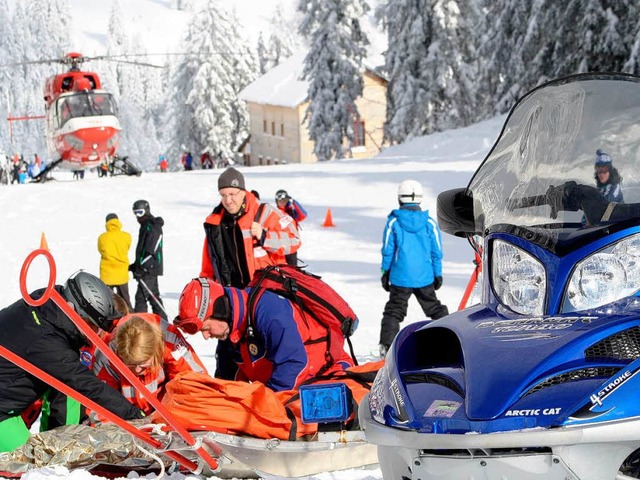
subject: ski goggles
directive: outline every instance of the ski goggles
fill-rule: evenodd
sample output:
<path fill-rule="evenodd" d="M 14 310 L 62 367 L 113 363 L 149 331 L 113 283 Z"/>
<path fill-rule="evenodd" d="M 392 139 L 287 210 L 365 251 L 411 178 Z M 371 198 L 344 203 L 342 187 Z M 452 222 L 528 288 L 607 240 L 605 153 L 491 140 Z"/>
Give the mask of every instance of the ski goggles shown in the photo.
<path fill-rule="evenodd" d="M 193 335 L 197 333 L 201 330 L 203 323 L 201 319 L 197 317 L 183 318 L 176 317 L 173 321 L 173 324 L 185 333 L 191 335 Z"/>
<path fill-rule="evenodd" d="M 145 214 L 146 213 L 144 209 L 137 209 L 133 210 L 133 212 L 136 217 L 143 217 Z"/>

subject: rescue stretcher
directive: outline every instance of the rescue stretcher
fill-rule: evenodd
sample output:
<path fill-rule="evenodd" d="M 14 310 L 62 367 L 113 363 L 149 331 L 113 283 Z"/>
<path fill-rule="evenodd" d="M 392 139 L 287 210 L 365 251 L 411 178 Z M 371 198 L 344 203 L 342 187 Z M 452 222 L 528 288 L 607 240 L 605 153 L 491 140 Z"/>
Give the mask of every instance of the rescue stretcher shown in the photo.
<path fill-rule="evenodd" d="M 93 474 L 112 478 L 122 472 L 135 471 L 139 473 L 168 470 L 222 478 L 256 478 L 267 475 L 295 478 L 324 472 L 364 467 L 378 464 L 376 447 L 367 443 L 361 430 L 319 432 L 310 440 L 287 441 L 278 439 L 264 439 L 206 431 L 188 431 L 124 364 L 100 337 L 78 315 L 55 289 L 56 264 L 49 250 L 39 249 L 29 254 L 22 267 L 20 275 L 20 289 L 24 300 L 31 306 L 40 306 L 50 300 L 54 301 L 98 349 L 102 351 L 115 367 L 152 405 L 164 423 L 149 425 L 146 420 L 125 421 L 1 345 L 0 355 L 70 397 L 91 409 L 109 422 L 95 427 L 76 425 L 65 427 L 31 436 L 27 444 L 9 453 L 0 454 L 0 476 L 16 477 L 49 463 L 87 469 Z M 44 293 L 40 299 L 32 299 L 26 287 L 27 274 L 32 261 L 40 255 L 44 256 L 49 266 L 49 281 Z M 66 451 L 75 445 L 83 445 L 80 452 Z"/>

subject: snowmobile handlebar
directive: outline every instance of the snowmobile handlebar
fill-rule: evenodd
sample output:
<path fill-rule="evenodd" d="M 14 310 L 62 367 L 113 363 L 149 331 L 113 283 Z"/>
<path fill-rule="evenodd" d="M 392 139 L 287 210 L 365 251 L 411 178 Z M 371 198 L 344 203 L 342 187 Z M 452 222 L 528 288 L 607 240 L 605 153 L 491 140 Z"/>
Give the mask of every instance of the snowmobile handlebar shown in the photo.
<path fill-rule="evenodd" d="M 547 195 L 537 195 L 535 196 L 524 197 L 518 198 L 510 198 L 507 202 L 507 209 L 510 211 L 521 208 L 526 208 L 544 205 L 548 205 L 548 199 Z"/>

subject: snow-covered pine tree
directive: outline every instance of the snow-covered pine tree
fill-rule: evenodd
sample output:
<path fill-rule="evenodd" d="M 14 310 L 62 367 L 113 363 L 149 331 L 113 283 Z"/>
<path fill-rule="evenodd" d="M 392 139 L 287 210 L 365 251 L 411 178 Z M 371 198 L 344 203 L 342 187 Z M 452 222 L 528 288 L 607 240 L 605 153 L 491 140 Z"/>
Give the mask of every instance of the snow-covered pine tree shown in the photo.
<path fill-rule="evenodd" d="M 314 153 L 320 161 L 345 157 L 345 139 L 348 149 L 353 142 L 353 124 L 360 118 L 355 102 L 362 94 L 363 88 L 362 70 L 368 39 L 360 27 L 360 19 L 370 9 L 364 0 L 334 0 L 329 2 L 321 0 L 299 0 L 298 9 L 304 16 L 300 25 L 300 34 L 309 42 L 310 48 L 304 60 L 303 79 L 309 82 L 308 98 L 309 104 L 304 118 L 308 122 L 310 139 L 314 142 Z"/>
<path fill-rule="evenodd" d="M 0 118 L 7 118 L 11 112 L 9 107 L 14 103 L 13 96 L 13 92 L 15 88 L 13 81 L 15 71 L 18 70 L 22 73 L 22 69 L 13 65 L 18 61 L 13 28 L 13 21 L 9 14 L 9 9 L 7 0 L 0 0 L 0 65 L 3 65 L 0 69 Z M 0 153 L 12 154 L 10 133 L 8 128 L 0 128 Z"/>
<path fill-rule="evenodd" d="M 138 35 L 130 38 L 121 3 L 117 0 L 112 5 L 108 26 L 106 60 L 99 63 L 100 74 L 104 89 L 112 93 L 119 106 L 119 119 L 122 130 L 118 155 L 127 157 L 131 162 L 144 170 L 152 170 L 156 168 L 156 164 L 161 148 L 156 125 L 162 100 L 162 81 L 164 77 L 161 71 L 144 65 L 146 50 Z M 141 57 L 144 61 L 136 63 Z"/>
<path fill-rule="evenodd" d="M 278 4 L 269 23 L 271 32 L 266 43 L 262 32 L 260 33 L 257 44 L 257 54 L 261 73 L 263 74 L 274 67 L 278 65 L 284 60 L 292 55 L 301 46 L 302 41 L 295 28 L 293 19 L 290 19 L 285 16 L 283 4 Z"/>
<path fill-rule="evenodd" d="M 168 137 L 173 139 L 168 156 L 173 164 L 179 159 L 182 151 L 187 150 L 198 156 L 206 147 L 215 155 L 220 155 L 228 159 L 233 159 L 237 148 L 247 135 L 248 116 L 245 104 L 238 99 L 237 94 L 254 79 L 258 71 L 256 59 L 236 26 L 237 19 L 216 0 L 207 0 L 202 9 L 194 13 L 188 26 L 187 35 L 182 47 L 185 54 L 179 58 L 172 70 L 171 87 L 172 95 L 169 108 Z"/>
<path fill-rule="evenodd" d="M 280 3 L 276 7 L 270 23 L 272 29 L 269 39 L 269 50 L 272 55 L 271 61 L 272 63 L 271 68 L 277 66 L 284 60 L 289 57 L 300 47 L 302 42 L 297 32 L 292 19 L 285 17 L 284 6 Z"/>
<path fill-rule="evenodd" d="M 483 0 L 481 8 L 481 19 L 478 28 L 480 35 L 478 50 L 479 59 L 478 92 L 478 119 L 490 117 L 508 111 L 517 99 L 520 88 L 515 72 L 523 70 L 521 59 L 516 53 L 521 45 L 526 34 L 531 4 L 531 0 Z"/>
<path fill-rule="evenodd" d="M 105 56 L 117 58 L 126 53 L 128 48 L 129 41 L 123 9 L 120 0 L 115 0 L 112 4 L 108 24 L 107 35 L 108 33 Z M 103 87 L 111 93 L 118 104 L 120 103 L 120 86 L 123 64 L 113 61 L 105 60 L 98 64 Z"/>
<path fill-rule="evenodd" d="M 637 19 L 640 14 L 640 4 L 635 0 L 571 0 L 567 5 L 555 12 L 558 20 L 556 24 L 553 61 L 554 68 L 549 77 L 553 78 L 571 73 L 600 71 L 640 73 L 632 66 L 637 55 L 635 44 L 640 25 Z"/>
<path fill-rule="evenodd" d="M 69 49 L 71 34 L 71 18 L 68 0 L 34 0 L 25 4 L 24 10 L 21 5 L 16 6 L 13 25 L 17 44 L 22 46 L 20 61 L 33 62 L 51 60 L 51 63 L 35 63 L 25 64 L 23 68 L 24 75 L 20 77 L 18 73 L 20 69 L 16 69 L 16 73 L 14 85 L 23 85 L 24 88 L 14 89 L 14 101 L 12 105 L 14 115 L 44 115 L 43 92 L 47 77 L 63 71 L 55 61 L 61 59 Z M 18 145 L 26 160 L 31 160 L 36 152 L 42 156 L 46 151 L 45 120 L 31 120 L 33 121 L 14 122 L 14 144 Z"/>
<path fill-rule="evenodd" d="M 440 0 L 391 0 L 378 8 L 376 15 L 388 35 L 388 48 L 385 54 L 385 69 L 390 77 L 387 93 L 387 119 L 385 127 L 385 138 L 394 144 L 412 137 L 457 126 L 467 125 L 476 119 L 476 104 L 475 81 L 477 74 L 474 28 L 477 18 L 473 0 L 444 1 Z"/>
<path fill-rule="evenodd" d="M 640 14 L 640 6 L 636 1 L 632 0 L 628 2 L 628 12 L 624 19 L 625 27 L 623 30 L 623 44 L 630 47 L 628 54 L 628 56 L 622 69 L 624 72 L 636 74 L 640 74 L 640 22 L 633 20 L 639 18 Z"/>
<path fill-rule="evenodd" d="M 150 67 L 129 63 L 121 65 L 120 90 L 120 121 L 123 129 L 119 155 L 128 156 L 130 161 L 146 170 L 152 170 L 155 166 L 160 150 L 157 138 L 147 136 L 151 134 L 147 125 L 148 112 L 146 101 L 144 77 L 155 73 L 150 71 Z M 138 36 L 134 36 L 130 43 L 129 52 L 133 59 L 140 58 L 145 52 Z"/>
<path fill-rule="evenodd" d="M 262 32 L 260 32 L 258 37 L 257 44 L 257 57 L 259 66 L 259 70 L 260 74 L 266 73 L 271 67 L 271 59 L 272 55 L 265 43 Z"/>

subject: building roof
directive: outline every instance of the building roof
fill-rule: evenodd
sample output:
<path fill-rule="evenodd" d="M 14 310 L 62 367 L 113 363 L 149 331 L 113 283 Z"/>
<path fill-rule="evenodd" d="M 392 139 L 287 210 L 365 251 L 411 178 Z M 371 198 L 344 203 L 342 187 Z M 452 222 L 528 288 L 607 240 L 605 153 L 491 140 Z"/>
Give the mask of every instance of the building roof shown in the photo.
<path fill-rule="evenodd" d="M 298 52 L 277 66 L 273 68 L 243 89 L 239 95 L 239 99 L 249 102 L 294 108 L 306 100 L 308 89 L 308 82 L 300 80 L 302 74 L 304 58 L 307 52 Z"/>
<path fill-rule="evenodd" d="M 299 51 L 257 79 L 242 90 L 239 95 L 240 99 L 248 102 L 292 108 L 296 107 L 307 100 L 309 82 L 301 80 L 306 51 Z M 365 69 L 385 81 L 386 79 L 377 69 L 367 66 L 365 61 Z"/>

